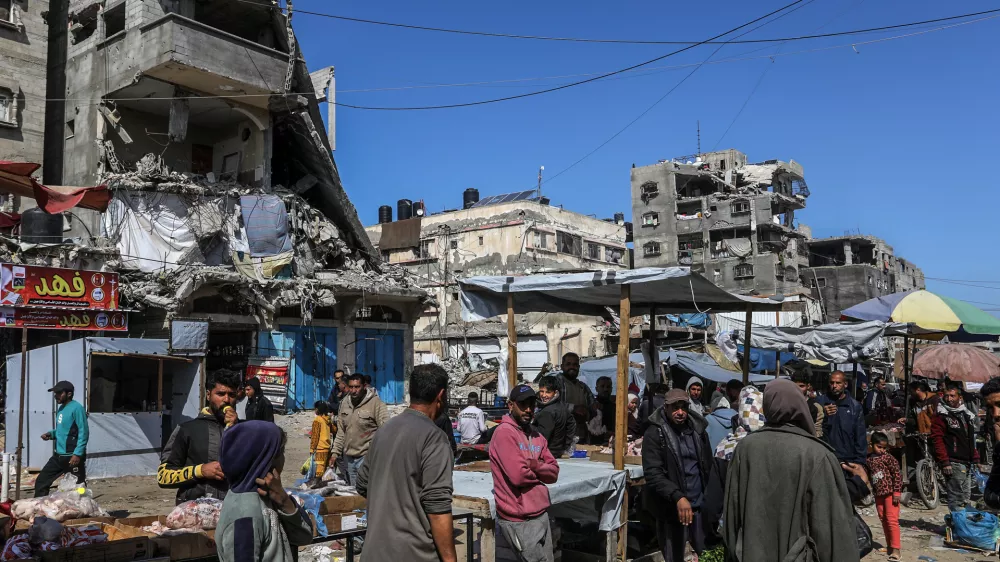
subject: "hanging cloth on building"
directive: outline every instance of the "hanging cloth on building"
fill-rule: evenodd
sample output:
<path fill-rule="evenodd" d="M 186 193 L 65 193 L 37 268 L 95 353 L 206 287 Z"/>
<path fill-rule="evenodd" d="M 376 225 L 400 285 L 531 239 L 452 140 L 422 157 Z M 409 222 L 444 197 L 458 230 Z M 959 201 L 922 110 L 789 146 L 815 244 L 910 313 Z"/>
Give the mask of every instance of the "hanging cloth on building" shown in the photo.
<path fill-rule="evenodd" d="M 249 195 L 240 197 L 240 203 L 244 229 L 248 240 L 251 257 L 264 257 L 292 251 L 292 238 L 290 233 L 288 216 L 285 204 L 277 195 L 267 195 L 259 196 Z"/>

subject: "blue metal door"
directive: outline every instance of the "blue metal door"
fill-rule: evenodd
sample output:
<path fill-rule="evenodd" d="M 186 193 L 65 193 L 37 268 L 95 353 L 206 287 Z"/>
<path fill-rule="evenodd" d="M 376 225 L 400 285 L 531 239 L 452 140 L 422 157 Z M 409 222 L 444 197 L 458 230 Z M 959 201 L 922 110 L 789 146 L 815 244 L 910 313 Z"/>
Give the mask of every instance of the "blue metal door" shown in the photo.
<path fill-rule="evenodd" d="M 281 326 L 279 331 L 284 337 L 282 343 L 290 348 L 291 358 L 291 374 L 289 385 L 290 410 L 307 410 L 312 409 L 316 401 L 328 399 L 334 385 L 334 372 L 337 368 L 336 347 L 336 328 Z"/>
<path fill-rule="evenodd" d="M 403 343 L 403 331 L 397 330 L 356 329 L 356 371 L 371 376 L 373 385 L 382 400 L 387 404 L 398 404 L 406 401 L 403 394 L 404 380 Z"/>

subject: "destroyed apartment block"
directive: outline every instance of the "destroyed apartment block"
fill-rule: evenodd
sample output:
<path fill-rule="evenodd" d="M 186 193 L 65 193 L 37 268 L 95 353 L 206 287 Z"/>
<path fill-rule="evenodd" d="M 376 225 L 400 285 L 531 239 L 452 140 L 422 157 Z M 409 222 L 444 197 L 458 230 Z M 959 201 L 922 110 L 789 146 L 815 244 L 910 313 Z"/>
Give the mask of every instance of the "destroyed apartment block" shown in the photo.
<path fill-rule="evenodd" d="M 417 362 L 445 361 L 455 385 L 495 383 L 495 377 L 483 375 L 496 365 L 507 345 L 506 321 L 462 321 L 458 279 L 479 276 L 512 275 L 628 268 L 628 226 L 621 212 L 613 218 L 599 219 L 549 204 L 549 199 L 532 190 L 483 197 L 476 188 L 469 188 L 454 197 L 455 208 L 430 214 L 422 200 L 397 200 L 395 221 L 392 206 L 384 205 L 378 209 L 378 223 L 365 229 L 386 263 L 405 268 L 412 280 L 435 298 L 436 305 L 425 312 L 414 327 Z M 574 352 L 585 358 L 606 356 L 617 343 L 617 333 L 608 319 L 581 315 L 532 313 L 515 315 L 515 327 L 518 337 L 518 369 L 528 381 L 534 380 L 547 362 L 558 366 L 564 353 Z"/>
<path fill-rule="evenodd" d="M 108 0 L 53 6 L 47 24 L 69 31 L 49 44 L 48 84 L 66 92 L 48 103 L 43 176 L 50 185 L 97 186 L 110 196 L 105 207 L 77 206 L 41 227 L 44 239 L 26 240 L 0 225 L 0 257 L 8 261 L 120 272 L 122 299 L 131 311 L 128 337 L 165 338 L 174 318 L 210 320 L 206 370 L 229 369 L 246 374 L 250 358 L 271 358 L 287 364 L 288 409 L 301 409 L 329 396 L 336 368 L 368 373 L 386 403 L 405 403 L 407 374 L 413 363 L 413 323 L 433 300 L 396 266 L 382 264 L 343 188 L 331 148 L 333 128 L 325 129 L 318 101 L 332 97 L 332 68 L 310 75 L 287 17 L 270 1 L 190 0 Z M 22 196 L 18 213 L 35 204 Z"/>
<path fill-rule="evenodd" d="M 809 264 L 803 242 L 806 235 L 795 219 L 795 212 L 805 208 L 809 194 L 802 167 L 795 162 L 768 161 L 750 165 L 745 155 L 733 149 L 667 161 L 631 169 L 632 201 L 636 267 L 689 266 L 727 290 L 743 293 L 767 294 L 786 293 L 799 289 L 799 268 Z"/>

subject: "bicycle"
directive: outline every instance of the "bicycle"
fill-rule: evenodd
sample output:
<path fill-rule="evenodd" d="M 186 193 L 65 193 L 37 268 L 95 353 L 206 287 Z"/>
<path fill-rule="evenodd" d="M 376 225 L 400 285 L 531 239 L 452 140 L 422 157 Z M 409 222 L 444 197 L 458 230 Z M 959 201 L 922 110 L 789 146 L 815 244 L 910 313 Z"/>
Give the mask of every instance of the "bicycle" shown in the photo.
<path fill-rule="evenodd" d="M 918 493 L 922 501 L 928 509 L 935 509 L 940 503 L 941 490 L 946 489 L 946 477 L 938 464 L 934 459 L 927 434 L 919 433 L 915 434 L 907 434 L 906 437 L 913 437 L 919 439 L 922 458 L 915 464 L 914 477 Z"/>

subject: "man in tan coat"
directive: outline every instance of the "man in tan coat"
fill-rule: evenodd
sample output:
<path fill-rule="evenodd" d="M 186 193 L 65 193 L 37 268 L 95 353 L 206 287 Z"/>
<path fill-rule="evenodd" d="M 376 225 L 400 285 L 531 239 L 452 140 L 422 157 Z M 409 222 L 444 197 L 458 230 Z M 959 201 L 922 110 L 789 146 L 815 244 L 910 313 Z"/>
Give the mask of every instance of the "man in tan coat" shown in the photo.
<path fill-rule="evenodd" d="M 336 460 L 342 456 L 346 462 L 349 484 L 356 485 L 358 471 L 368 450 L 376 431 L 388 421 L 389 417 L 387 407 L 378 397 L 372 389 L 365 387 L 363 374 L 355 373 L 348 377 L 347 395 L 341 404 L 337 419 L 338 432 L 331 453 L 330 466 L 336 466 Z"/>

